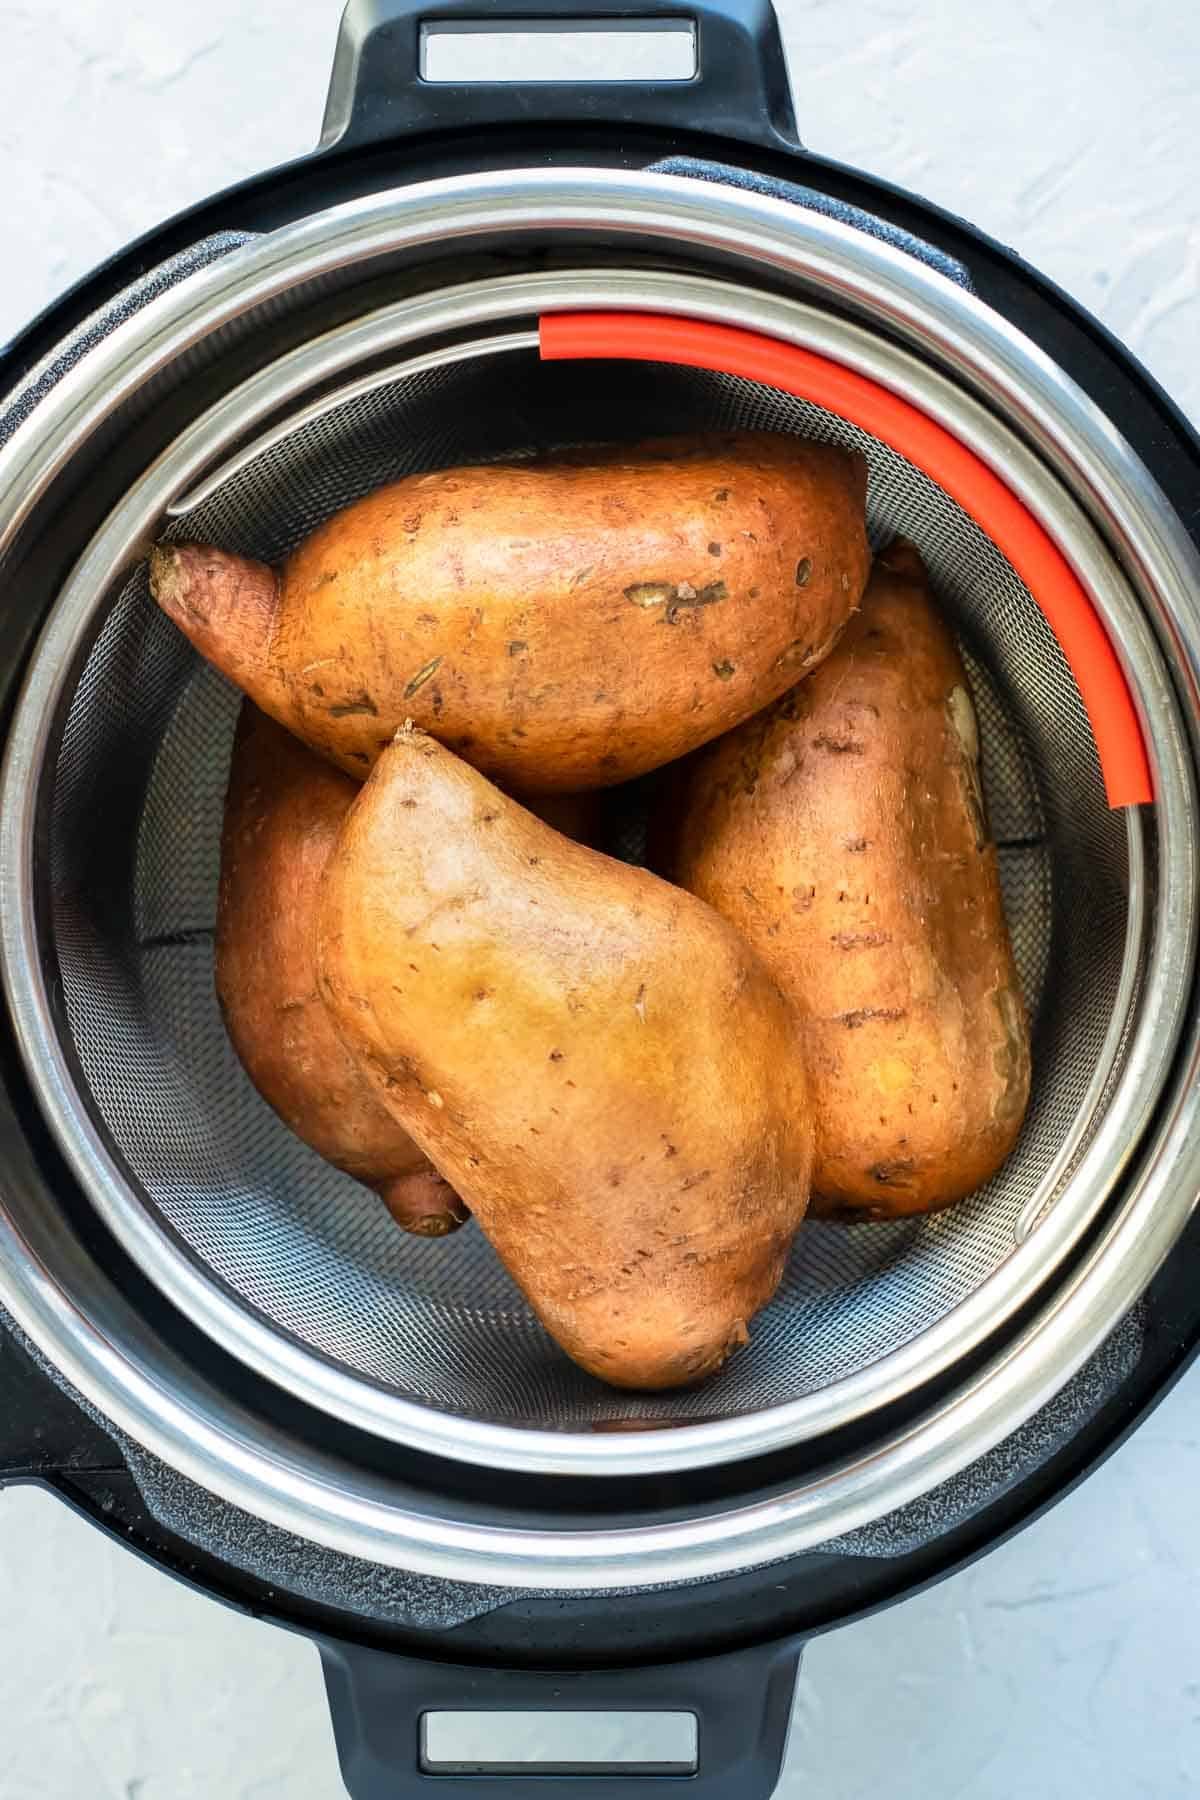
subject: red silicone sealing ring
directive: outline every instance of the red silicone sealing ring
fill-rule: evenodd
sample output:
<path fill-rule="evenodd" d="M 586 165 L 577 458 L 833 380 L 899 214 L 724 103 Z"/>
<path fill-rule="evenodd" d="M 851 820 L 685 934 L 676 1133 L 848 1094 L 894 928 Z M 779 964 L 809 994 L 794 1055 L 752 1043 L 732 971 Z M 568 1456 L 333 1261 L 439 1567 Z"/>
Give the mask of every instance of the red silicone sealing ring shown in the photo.
<path fill-rule="evenodd" d="M 1077 577 L 1041 525 L 1008 486 L 971 451 L 917 407 L 873 381 L 821 355 L 749 330 L 670 315 L 636 312 L 579 312 L 544 315 L 540 320 L 540 353 L 543 360 L 610 359 L 651 361 L 703 368 L 757 381 L 817 404 L 877 437 L 922 470 L 974 518 L 1017 571 L 1044 614 L 1066 657 L 1086 708 L 1097 749 L 1109 805 L 1114 808 L 1149 802 L 1153 797 L 1148 758 L 1130 690 L 1104 626 Z"/>

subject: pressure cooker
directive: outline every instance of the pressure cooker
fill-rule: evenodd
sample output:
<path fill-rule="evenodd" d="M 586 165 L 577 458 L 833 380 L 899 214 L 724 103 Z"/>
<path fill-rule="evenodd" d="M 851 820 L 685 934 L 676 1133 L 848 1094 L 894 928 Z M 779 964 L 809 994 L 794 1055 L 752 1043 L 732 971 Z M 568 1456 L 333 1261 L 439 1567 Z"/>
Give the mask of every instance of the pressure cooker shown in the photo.
<path fill-rule="evenodd" d="M 182 1580 L 312 1638 L 322 1658 L 345 1785 L 353 1797 L 529 1793 L 531 1771 L 443 1757 L 436 1721 L 451 1712 L 644 1712 L 694 1721 L 685 1750 L 651 1764 L 541 1768 L 536 1793 L 769 1795 L 781 1769 L 797 1664 L 806 1641 L 955 1569 L 1036 1515 L 1103 1458 L 1185 1368 L 1200 1340 L 1196 789 L 1200 715 L 1200 444 L 1165 393 L 1097 323 L 1015 255 L 930 203 L 801 148 L 776 21 L 765 0 L 350 0 L 317 152 L 194 208 L 118 255 L 36 319 L 0 357 L 0 1481 L 37 1481 Z M 401 474 L 606 438 L 741 427 L 793 432 L 865 454 L 872 542 L 903 532 L 920 547 L 971 671 L 1007 916 L 1033 1029 L 1034 1099 L 1016 1152 L 985 1188 L 945 1214 L 878 1225 L 806 1224 L 777 1298 L 721 1376 L 678 1395 L 624 1395 L 591 1380 L 556 1351 L 477 1229 L 440 1243 L 401 1236 L 371 1197 L 292 1138 L 251 1088 L 226 1038 L 213 992 L 213 932 L 223 798 L 239 697 L 152 605 L 144 561 L 153 541 L 187 537 L 274 561 L 337 508 Z M 454 38 L 564 29 L 629 36 L 628 74 L 616 80 L 473 81 L 454 73 Z M 652 36 L 675 72 L 637 78 Z"/>

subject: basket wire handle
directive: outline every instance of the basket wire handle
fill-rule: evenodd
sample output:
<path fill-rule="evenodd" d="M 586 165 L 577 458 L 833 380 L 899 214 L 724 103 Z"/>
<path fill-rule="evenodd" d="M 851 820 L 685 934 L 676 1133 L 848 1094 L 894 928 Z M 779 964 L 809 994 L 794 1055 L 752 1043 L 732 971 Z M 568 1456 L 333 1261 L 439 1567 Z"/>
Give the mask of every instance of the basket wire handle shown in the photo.
<path fill-rule="evenodd" d="M 1077 576 L 1041 524 L 1015 493 L 973 452 L 911 402 L 825 356 L 751 330 L 672 315 L 632 311 L 546 314 L 538 322 L 542 360 L 605 359 L 641 360 L 700 368 L 762 383 L 822 407 L 875 436 L 917 466 L 970 514 L 1017 571 L 1053 631 L 1076 681 L 1095 739 L 1108 802 L 1113 810 L 1154 800 L 1146 746 L 1130 688 L 1103 622 Z"/>

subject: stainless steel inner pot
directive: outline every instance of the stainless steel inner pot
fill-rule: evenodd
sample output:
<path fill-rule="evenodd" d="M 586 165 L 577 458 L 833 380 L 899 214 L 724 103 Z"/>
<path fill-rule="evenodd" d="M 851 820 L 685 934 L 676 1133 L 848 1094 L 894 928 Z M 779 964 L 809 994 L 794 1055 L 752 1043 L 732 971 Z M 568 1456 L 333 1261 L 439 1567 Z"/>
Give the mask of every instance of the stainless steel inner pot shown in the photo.
<path fill-rule="evenodd" d="M 485 278 L 379 304 L 262 369 L 180 433 L 137 481 L 80 560 L 41 641 L 17 719 L 3 789 L 4 966 L 27 1062 L 43 1105 L 93 1204 L 150 1276 L 227 1348 L 300 1397 L 391 1439 L 502 1467 L 615 1473 L 729 1460 L 820 1434 L 947 1370 L 1047 1285 L 1088 1227 L 1131 1202 L 1122 1180 L 1162 1092 L 1179 1033 L 1194 930 L 1192 804 L 1186 737 L 1138 581 L 1037 439 L 956 372 L 947 345 L 921 351 L 893 305 L 885 330 L 855 321 L 892 285 L 916 315 L 927 291 L 970 326 L 978 304 L 888 247 L 750 195 L 714 197 L 662 177 L 585 177 L 560 201 L 564 217 L 594 227 L 610 202 L 617 234 L 644 238 L 624 267 Z M 576 1370 L 539 1329 L 476 1227 L 436 1244 L 399 1235 L 374 1197 L 326 1168 L 276 1121 L 244 1077 L 222 1029 L 212 991 L 211 944 L 220 818 L 237 694 L 201 662 L 149 601 L 139 557 L 162 530 L 274 559 L 338 506 L 401 472 L 591 440 L 738 424 L 858 444 L 870 459 L 870 527 L 876 544 L 902 531 L 921 547 L 967 654 L 983 736 L 985 785 L 1017 957 L 1035 1031 L 1034 1100 L 1018 1150 L 988 1187 L 941 1217 L 889 1226 L 804 1226 L 779 1296 L 755 1325 L 751 1347 L 702 1389 L 673 1396 L 618 1396 Z M 825 411 L 761 385 L 663 365 L 540 365 L 531 323 L 545 310 L 634 306 L 742 324 L 819 350 L 912 397 L 1007 477 L 1071 561 L 1114 636 L 1144 724 L 1157 805 L 1110 812 L 1086 714 L 1062 654 L 1029 592 L 977 524 L 901 456 Z M 360 251 L 421 233 L 437 203 L 444 234 L 483 201 L 449 182 L 441 195 L 408 193 L 361 221 Z M 508 229 L 548 216 L 551 180 L 509 176 Z M 305 276 L 351 226 L 342 208 L 324 236 L 310 220 L 290 248 Z M 689 274 L 660 266 L 693 236 L 709 260 L 721 227 L 730 267 Z M 755 257 L 778 272 L 793 255 L 796 292 L 767 292 L 753 280 Z M 277 286 L 288 245 L 259 267 Z M 610 1428 L 626 1422 L 658 1426 L 629 1437 Z"/>

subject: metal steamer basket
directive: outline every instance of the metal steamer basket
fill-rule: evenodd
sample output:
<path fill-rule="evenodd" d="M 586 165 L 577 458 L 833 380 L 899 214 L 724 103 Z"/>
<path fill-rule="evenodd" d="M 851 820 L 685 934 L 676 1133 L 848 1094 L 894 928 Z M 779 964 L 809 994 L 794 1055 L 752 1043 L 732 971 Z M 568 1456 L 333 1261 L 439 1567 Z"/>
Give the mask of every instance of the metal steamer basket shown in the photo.
<path fill-rule="evenodd" d="M 320 1638 L 347 1785 L 356 1800 L 433 1789 L 524 1792 L 521 1776 L 438 1771 L 422 1753 L 421 1717 L 443 1706 L 680 1709 L 700 1716 L 693 1786 L 766 1795 L 777 1777 L 800 1642 L 976 1552 L 1078 1476 L 1180 1368 L 1197 1340 L 1194 1134 L 1197 652 L 1196 443 L 1167 400 L 1098 327 L 1006 253 L 909 196 L 801 153 L 772 14 L 747 0 L 652 9 L 694 35 L 698 71 L 689 82 L 519 89 L 423 79 L 421 33 L 505 8 L 375 1 L 346 14 L 321 152 L 175 221 L 36 321 L 0 364 L 0 679 L 6 729 L 0 808 L 0 946 L 5 992 L 0 1170 L 0 1476 L 45 1478 L 171 1567 Z M 1034 1098 L 1018 1150 L 986 1188 L 944 1215 L 885 1226 L 804 1226 L 780 1294 L 721 1376 L 683 1395 L 622 1396 L 581 1374 L 545 1337 L 477 1229 L 431 1244 L 397 1234 L 374 1199 L 293 1140 L 247 1083 L 212 995 L 212 938 L 221 811 L 237 698 L 149 602 L 142 559 L 163 533 L 276 559 L 336 508 L 401 473 L 600 439 L 746 425 L 858 446 L 867 455 L 872 539 L 913 538 L 961 638 L 981 719 L 986 796 L 1034 1038 Z M 613 848 L 637 855 L 637 798 L 617 822 Z M 591 1771 L 587 1791 L 629 1794 L 636 1778 Z M 552 22 L 554 6 L 523 0 L 512 20 Z M 575 1791 L 573 1774 L 539 1774 L 539 1794 Z M 589 2 L 571 22 L 610 22 L 615 9 Z"/>

